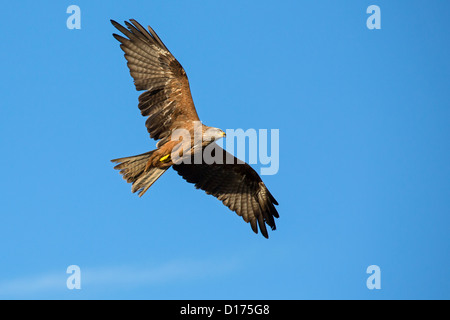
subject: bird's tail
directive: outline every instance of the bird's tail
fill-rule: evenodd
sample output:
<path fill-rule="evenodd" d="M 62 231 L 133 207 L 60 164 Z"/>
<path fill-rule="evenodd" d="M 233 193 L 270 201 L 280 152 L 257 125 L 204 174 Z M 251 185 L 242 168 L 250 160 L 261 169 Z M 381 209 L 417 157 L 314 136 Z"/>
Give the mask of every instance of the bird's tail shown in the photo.
<path fill-rule="evenodd" d="M 134 193 L 138 191 L 140 192 L 138 194 L 140 198 L 150 187 L 168 168 L 147 167 L 147 163 L 154 151 L 151 151 L 146 153 L 134 156 L 115 159 L 110 161 L 114 163 L 119 163 L 113 168 L 119 170 L 123 177 L 128 183 L 132 183 L 132 192 Z"/>

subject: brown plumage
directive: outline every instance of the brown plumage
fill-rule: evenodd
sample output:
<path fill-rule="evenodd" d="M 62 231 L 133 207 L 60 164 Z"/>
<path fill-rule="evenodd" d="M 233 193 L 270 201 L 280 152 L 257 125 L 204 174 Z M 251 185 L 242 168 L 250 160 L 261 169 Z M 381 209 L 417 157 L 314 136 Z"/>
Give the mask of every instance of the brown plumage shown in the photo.
<path fill-rule="evenodd" d="M 274 219 L 279 217 L 275 207 L 278 203 L 268 190 L 257 173 L 250 166 L 219 147 L 215 145 L 214 152 L 220 152 L 223 161 L 207 165 L 203 160 L 197 164 L 193 162 L 195 154 L 224 135 L 223 130 L 206 126 L 200 123 L 191 95 L 188 78 L 182 66 L 173 56 L 155 32 L 148 26 L 148 31 L 133 19 L 125 23 L 126 28 L 111 19 L 112 24 L 127 37 L 112 34 L 120 43 L 137 90 L 147 90 L 139 98 L 139 107 L 142 115 L 147 117 L 146 126 L 151 138 L 158 140 L 157 149 L 140 155 L 112 160 L 126 181 L 132 184 L 132 192 L 138 192 L 141 197 L 155 181 L 171 166 L 187 181 L 217 198 L 251 225 L 253 231 L 258 234 L 258 226 L 264 237 L 268 237 L 266 224 L 275 231 L 276 227 Z M 178 128 L 190 133 L 190 139 L 172 139 Z M 194 138 L 194 134 L 199 127 L 203 138 L 199 145 Z M 192 159 L 192 161 L 175 162 L 173 158 L 174 154 L 181 154 L 183 159 Z"/>

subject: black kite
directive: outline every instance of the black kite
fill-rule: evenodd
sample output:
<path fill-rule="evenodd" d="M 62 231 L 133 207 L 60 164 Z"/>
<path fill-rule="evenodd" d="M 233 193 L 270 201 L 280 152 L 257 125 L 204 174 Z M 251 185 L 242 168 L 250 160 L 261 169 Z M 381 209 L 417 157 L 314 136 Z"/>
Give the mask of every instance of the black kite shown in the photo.
<path fill-rule="evenodd" d="M 268 190 L 257 173 L 247 164 L 215 145 L 215 152 L 221 152 L 224 161 L 208 164 L 203 160 L 199 163 L 193 162 L 174 162 L 171 156 L 175 150 L 180 150 L 183 157 L 194 157 L 195 152 L 203 150 L 206 146 L 226 135 L 222 130 L 200 124 L 202 137 L 200 145 L 194 145 L 194 131 L 195 123 L 200 123 L 191 95 L 188 79 L 184 70 L 150 26 L 147 30 L 134 20 L 125 23 L 127 28 L 112 20 L 112 24 L 128 38 L 116 34 L 112 34 L 120 43 L 137 91 L 146 90 L 139 98 L 139 107 L 142 115 L 147 117 L 146 126 L 151 138 L 158 140 L 157 149 L 140 155 L 112 160 L 126 181 L 132 184 L 132 192 L 138 192 L 141 197 L 148 189 L 170 166 L 187 181 L 217 198 L 251 225 L 253 231 L 258 234 L 258 226 L 264 237 L 269 238 L 265 223 L 275 231 L 276 227 L 274 219 L 279 217 L 275 207 L 278 203 Z M 173 132 L 178 129 L 187 130 L 191 135 L 191 140 L 186 139 L 176 140 L 171 139 Z"/>

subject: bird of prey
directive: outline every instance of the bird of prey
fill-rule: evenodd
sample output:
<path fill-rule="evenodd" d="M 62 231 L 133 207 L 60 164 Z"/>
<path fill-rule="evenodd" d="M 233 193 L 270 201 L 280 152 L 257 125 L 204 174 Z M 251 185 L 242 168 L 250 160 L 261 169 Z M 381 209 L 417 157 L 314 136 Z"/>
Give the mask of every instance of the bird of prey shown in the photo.
<path fill-rule="evenodd" d="M 177 61 L 152 28 L 148 26 L 148 31 L 136 21 L 132 19 L 123 26 L 111 19 L 111 23 L 126 37 L 116 34 L 112 34 L 120 43 L 137 91 L 146 90 L 139 97 L 139 106 L 142 116 L 147 117 L 146 126 L 151 138 L 157 140 L 157 149 L 143 154 L 111 160 L 117 164 L 114 168 L 120 171 L 126 181 L 132 184 L 132 191 L 142 196 L 157 179 L 171 167 L 189 183 L 222 201 L 224 205 L 242 217 L 244 221 L 250 224 L 253 231 L 258 234 L 258 225 L 263 237 L 268 238 L 266 223 L 272 230 L 276 229 L 274 218 L 280 217 L 274 205 L 279 205 L 254 169 L 218 146 L 215 142 L 226 135 L 222 130 L 204 125 L 200 121 L 192 99 L 187 76 L 181 64 Z M 199 161 L 174 161 L 173 154 L 179 154 L 181 159 L 192 158 L 214 142 L 214 156 L 219 152 L 218 158 L 222 160 L 207 164 L 203 158 Z M 173 139 L 173 132 L 181 129 L 187 131 L 191 138 Z M 196 129 L 200 129 L 201 139 L 194 139 Z"/>

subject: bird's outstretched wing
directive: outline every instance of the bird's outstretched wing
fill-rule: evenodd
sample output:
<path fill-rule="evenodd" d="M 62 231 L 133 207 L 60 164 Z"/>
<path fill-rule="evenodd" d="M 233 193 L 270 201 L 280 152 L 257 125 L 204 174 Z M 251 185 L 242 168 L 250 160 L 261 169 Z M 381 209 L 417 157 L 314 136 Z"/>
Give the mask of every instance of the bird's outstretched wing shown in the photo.
<path fill-rule="evenodd" d="M 126 28 L 111 19 L 111 23 L 128 38 L 116 34 L 112 35 L 121 43 L 120 47 L 124 52 L 130 72 L 137 90 L 148 90 L 139 96 L 139 108 L 143 116 L 147 116 L 146 126 L 151 138 L 157 140 L 169 137 L 170 133 L 187 121 L 199 121 L 197 113 L 192 99 L 187 75 L 180 63 L 176 60 L 151 27 L 148 27 L 148 31 L 132 18 L 129 22 L 125 22 Z"/>
<path fill-rule="evenodd" d="M 181 163 L 172 167 L 188 182 L 194 183 L 196 188 L 202 189 L 208 194 L 212 195 L 220 200 L 229 208 L 243 218 L 245 222 L 249 222 L 254 232 L 258 234 L 258 224 L 260 230 L 264 237 L 269 238 L 265 223 L 274 230 L 276 229 L 274 218 L 280 217 L 275 207 L 278 203 L 269 191 L 255 170 L 249 165 L 235 157 L 216 145 L 214 150 L 223 154 L 223 159 L 222 164 L 217 163 L 209 164 L 203 162 L 200 164 L 194 164 L 193 159 L 191 164 Z"/>

